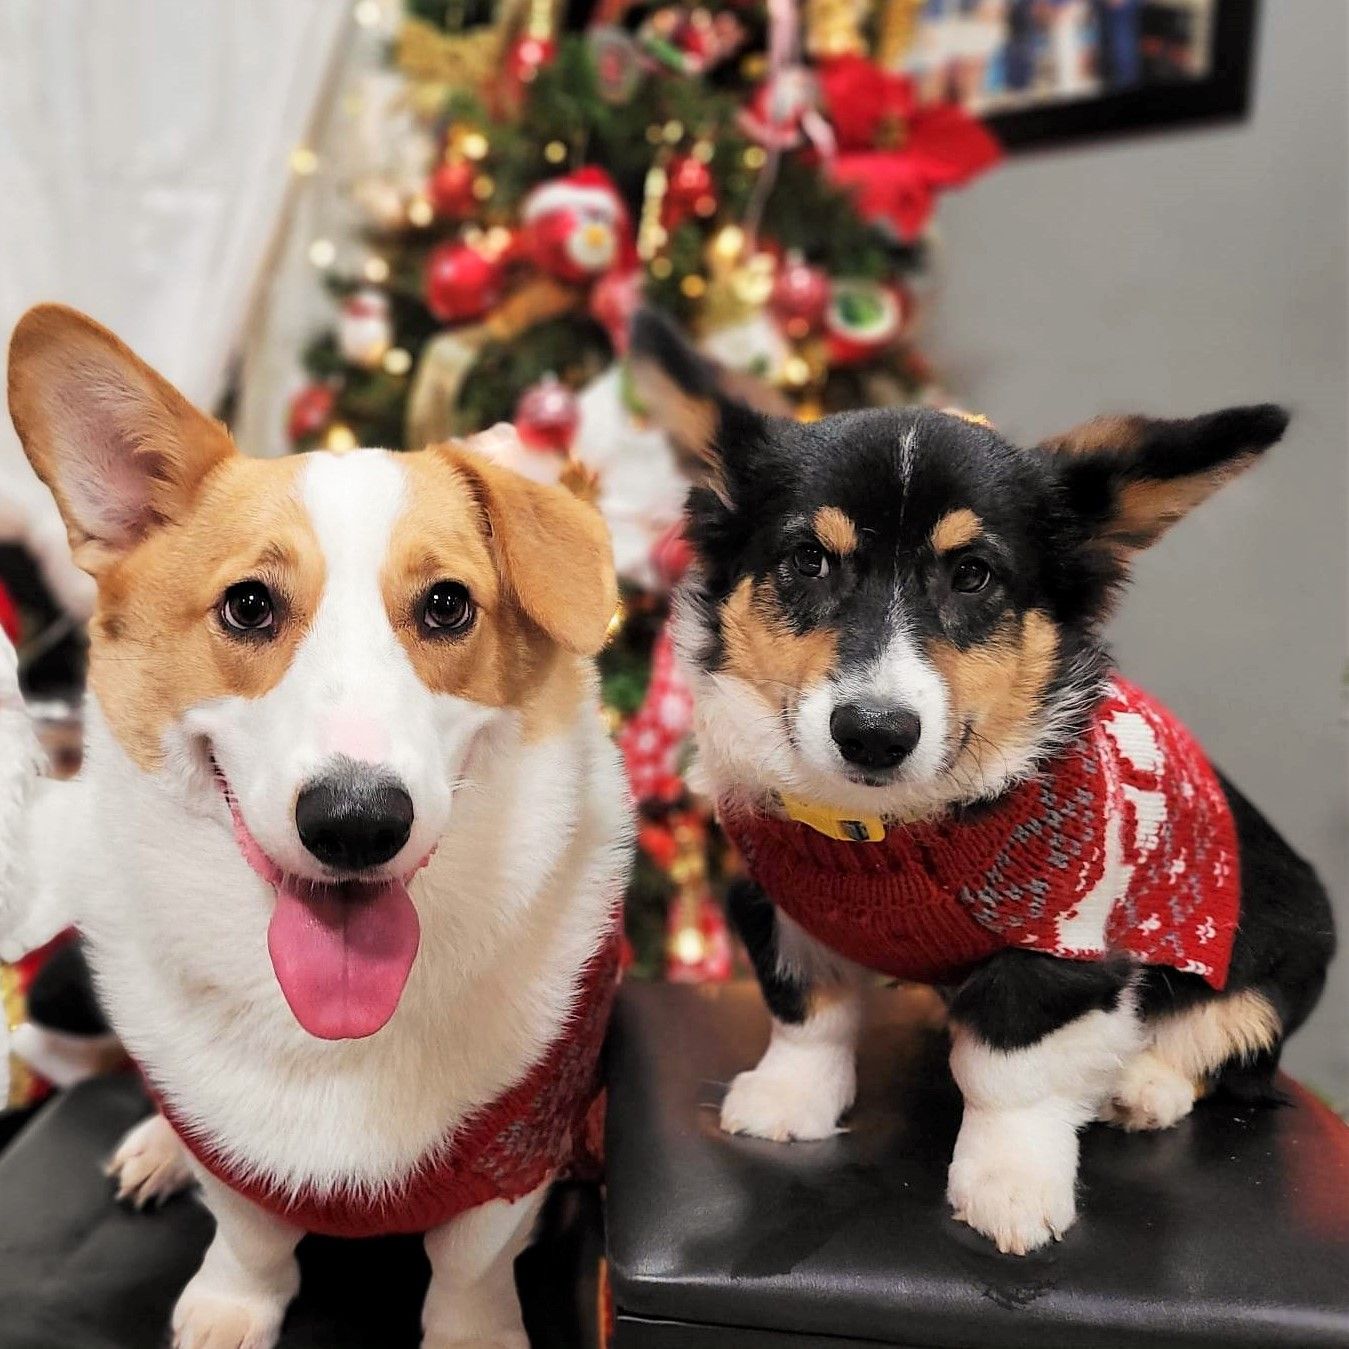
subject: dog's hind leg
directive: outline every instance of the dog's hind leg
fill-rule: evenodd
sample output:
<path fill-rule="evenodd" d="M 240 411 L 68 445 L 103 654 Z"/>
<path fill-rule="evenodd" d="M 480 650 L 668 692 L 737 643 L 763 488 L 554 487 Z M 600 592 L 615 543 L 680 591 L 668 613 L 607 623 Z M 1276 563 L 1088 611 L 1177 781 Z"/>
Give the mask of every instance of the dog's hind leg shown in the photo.
<path fill-rule="evenodd" d="M 494 1200 L 472 1209 L 427 1234 L 424 1246 L 433 1269 L 423 1309 L 423 1349 L 529 1349 L 514 1282 L 514 1260 L 529 1243 L 551 1183 L 547 1182 L 515 1201 Z"/>
<path fill-rule="evenodd" d="M 271 1349 L 276 1344 L 286 1310 L 299 1288 L 300 1274 L 294 1252 L 303 1232 L 265 1212 L 208 1174 L 199 1175 L 204 1202 L 216 1221 L 216 1232 L 198 1272 L 189 1282 L 174 1309 L 172 1323 L 174 1349 Z"/>
<path fill-rule="evenodd" d="M 193 1177 L 186 1150 L 171 1127 L 161 1114 L 155 1113 L 139 1123 L 124 1136 L 106 1167 L 106 1173 L 117 1182 L 116 1197 L 139 1209 L 162 1203 L 191 1185 Z"/>

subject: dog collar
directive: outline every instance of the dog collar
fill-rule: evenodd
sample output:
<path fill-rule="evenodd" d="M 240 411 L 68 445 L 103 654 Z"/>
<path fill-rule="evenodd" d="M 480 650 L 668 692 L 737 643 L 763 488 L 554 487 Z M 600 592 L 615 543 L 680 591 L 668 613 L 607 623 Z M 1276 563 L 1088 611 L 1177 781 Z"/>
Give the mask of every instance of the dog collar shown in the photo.
<path fill-rule="evenodd" d="M 805 824 L 820 833 L 838 841 L 875 843 L 883 840 L 886 832 L 882 819 L 877 816 L 853 816 L 844 814 L 827 807 L 805 802 L 788 796 L 781 796 L 781 802 L 784 810 L 790 819 Z"/>

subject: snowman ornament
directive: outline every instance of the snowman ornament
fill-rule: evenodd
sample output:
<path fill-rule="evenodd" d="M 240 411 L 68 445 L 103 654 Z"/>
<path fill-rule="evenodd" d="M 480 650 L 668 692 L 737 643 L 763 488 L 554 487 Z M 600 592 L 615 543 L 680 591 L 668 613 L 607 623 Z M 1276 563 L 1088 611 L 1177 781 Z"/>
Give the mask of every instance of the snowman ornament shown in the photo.
<path fill-rule="evenodd" d="M 619 266 L 630 266 L 634 258 L 631 224 L 626 208 L 610 177 L 598 168 L 588 167 L 536 187 L 524 200 L 522 215 L 528 252 L 537 267 L 560 280 L 583 285 Z"/>
<path fill-rule="evenodd" d="M 350 364 L 370 370 L 379 364 L 389 349 L 392 341 L 392 324 L 388 297 L 382 291 L 367 287 L 356 291 L 342 302 L 337 332 L 338 344 L 343 359 Z"/>

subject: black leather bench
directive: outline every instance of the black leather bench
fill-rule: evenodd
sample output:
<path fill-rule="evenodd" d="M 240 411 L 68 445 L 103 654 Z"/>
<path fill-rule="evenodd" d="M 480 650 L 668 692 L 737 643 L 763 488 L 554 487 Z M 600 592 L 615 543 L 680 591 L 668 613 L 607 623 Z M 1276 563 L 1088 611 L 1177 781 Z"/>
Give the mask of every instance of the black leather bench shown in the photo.
<path fill-rule="evenodd" d="M 213 1222 L 195 1198 L 181 1195 L 154 1212 L 137 1213 L 113 1201 L 111 1183 L 99 1169 L 123 1133 L 149 1110 L 137 1080 L 127 1075 L 85 1082 L 43 1107 L 0 1156 L 0 1349 L 164 1349 L 172 1304 L 203 1256 Z M 302 1287 L 284 1325 L 283 1349 L 414 1349 L 420 1341 L 419 1314 L 429 1272 L 419 1238 L 354 1241 L 308 1238 L 301 1245 Z M 517 1275 L 532 1342 L 538 1349 L 594 1349 L 597 1343 L 598 1273 L 602 1248 L 599 1196 L 593 1186 L 563 1185 L 551 1197 L 539 1240 L 517 1263 Z"/>
<path fill-rule="evenodd" d="M 847 1133 L 822 1143 L 784 1145 L 724 1136 L 717 1128 L 717 1106 L 732 1075 L 755 1062 L 767 1041 L 767 1020 L 756 990 L 745 985 L 684 987 L 633 985 L 622 990 L 611 1035 L 607 1228 L 618 1349 L 823 1349 L 836 1346 L 987 1346 L 995 1349 L 1122 1349 L 1126 1346 L 1349 1346 L 1349 1127 L 1305 1090 L 1286 1080 L 1287 1107 L 1252 1109 L 1212 1100 L 1171 1132 L 1131 1135 L 1096 1125 L 1084 1139 L 1080 1219 L 1060 1244 L 1024 1259 L 1005 1256 L 946 1214 L 944 1176 L 960 1118 L 959 1098 L 945 1066 L 946 1038 L 921 990 L 878 990 L 860 1062 L 860 1096 Z"/>

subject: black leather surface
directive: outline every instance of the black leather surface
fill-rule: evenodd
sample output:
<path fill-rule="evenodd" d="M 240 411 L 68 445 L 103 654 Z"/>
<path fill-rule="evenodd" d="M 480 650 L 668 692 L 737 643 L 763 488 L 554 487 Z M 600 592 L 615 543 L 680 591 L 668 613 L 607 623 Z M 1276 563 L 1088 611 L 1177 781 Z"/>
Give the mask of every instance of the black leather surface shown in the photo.
<path fill-rule="evenodd" d="M 827 1142 L 785 1145 L 727 1137 L 718 1131 L 716 1107 L 732 1075 L 755 1062 L 767 1040 L 767 1017 L 752 986 L 680 987 L 629 984 L 621 993 L 611 1038 L 607 1218 L 611 1281 L 619 1311 L 619 1349 L 823 1349 L 824 1345 L 989 1346 L 993 1349 L 1123 1349 L 1127 1346 L 1349 1346 L 1349 1127 L 1290 1081 L 1290 1107 L 1252 1110 L 1211 1101 L 1171 1132 L 1131 1135 L 1096 1125 L 1085 1135 L 1079 1223 L 1060 1244 L 1024 1259 L 1005 1256 L 946 1214 L 944 1177 L 959 1121 L 959 1097 L 945 1067 L 945 1033 L 921 1024 L 931 1007 L 917 991 L 878 990 L 860 1061 L 860 1099 L 848 1132 Z"/>
<path fill-rule="evenodd" d="M 125 1076 L 84 1083 L 47 1105 L 0 1156 L 0 1349 L 163 1349 L 172 1303 L 199 1263 L 212 1231 L 211 1218 L 195 1199 L 181 1195 L 156 1212 L 138 1213 L 116 1204 L 100 1167 L 122 1134 L 149 1111 L 137 1081 Z M 284 1326 L 283 1349 L 409 1349 L 419 1343 L 419 1315 L 429 1270 L 418 1238 L 357 1241 L 309 1238 L 301 1244 L 302 1288 Z M 516 1265 L 534 1349 L 588 1349 L 595 1341 L 597 1262 L 602 1249 L 598 1195 L 588 1186 L 559 1186 L 550 1202 L 539 1241 Z"/>

